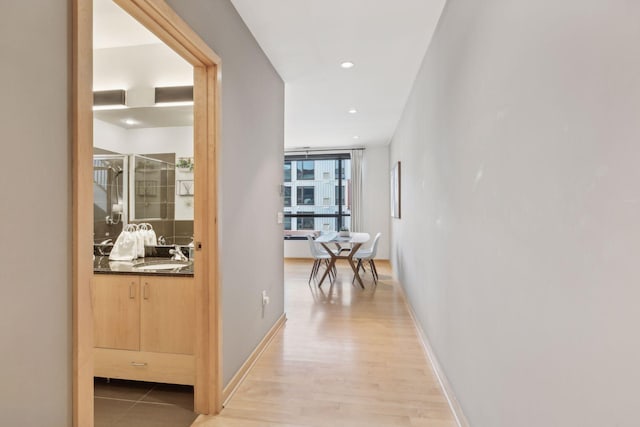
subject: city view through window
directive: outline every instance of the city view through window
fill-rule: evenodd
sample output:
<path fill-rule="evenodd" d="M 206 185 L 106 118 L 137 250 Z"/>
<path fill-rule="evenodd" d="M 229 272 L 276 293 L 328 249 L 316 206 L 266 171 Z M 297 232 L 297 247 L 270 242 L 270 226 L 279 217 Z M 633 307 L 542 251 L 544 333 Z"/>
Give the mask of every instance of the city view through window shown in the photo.
<path fill-rule="evenodd" d="M 286 156 L 284 164 L 284 189 L 283 193 L 284 207 L 284 223 L 285 237 L 299 235 L 296 230 L 329 231 L 337 231 L 343 228 L 350 228 L 351 201 L 350 196 L 351 172 L 351 162 L 349 154 L 316 155 Z"/>

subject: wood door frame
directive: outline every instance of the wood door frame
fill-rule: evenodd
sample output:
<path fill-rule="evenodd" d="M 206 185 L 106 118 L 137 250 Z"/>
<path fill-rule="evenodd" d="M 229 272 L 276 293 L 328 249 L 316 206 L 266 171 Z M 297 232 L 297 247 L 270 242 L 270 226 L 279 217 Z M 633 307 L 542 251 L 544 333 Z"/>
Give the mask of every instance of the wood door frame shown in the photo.
<path fill-rule="evenodd" d="M 114 0 L 118 5 L 152 32 L 194 67 L 194 156 L 195 160 L 194 241 L 202 243 L 202 250 L 196 251 L 194 265 L 196 290 L 195 411 L 204 414 L 219 413 L 222 401 L 221 315 L 218 273 L 217 192 L 217 172 L 220 113 L 220 57 L 162 0 Z M 72 320 L 73 387 L 72 410 L 74 427 L 93 427 L 93 317 L 90 287 L 93 275 L 92 265 L 93 201 L 92 172 L 93 143 L 92 78 L 93 73 L 92 0 L 72 0 L 72 80 L 73 234 L 72 275 L 73 279 Z"/>

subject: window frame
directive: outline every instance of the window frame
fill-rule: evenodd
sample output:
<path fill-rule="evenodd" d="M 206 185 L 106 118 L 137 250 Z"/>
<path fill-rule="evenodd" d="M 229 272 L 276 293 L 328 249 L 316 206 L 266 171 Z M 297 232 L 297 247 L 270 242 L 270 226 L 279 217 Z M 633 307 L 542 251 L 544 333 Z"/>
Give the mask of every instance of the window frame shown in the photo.
<path fill-rule="evenodd" d="M 335 178 L 337 182 L 335 185 L 340 188 L 340 193 L 342 197 L 336 201 L 342 201 L 347 202 L 346 195 L 346 184 L 350 178 L 345 176 L 346 167 L 344 163 L 345 160 L 351 160 L 351 155 L 348 153 L 327 153 L 325 154 L 285 154 L 284 163 L 288 162 L 332 160 L 336 161 L 334 168 L 341 172 Z M 293 221 L 299 218 L 313 218 L 315 223 L 315 218 L 332 218 L 336 219 L 336 227 L 338 231 L 346 222 L 345 220 L 351 216 L 351 212 L 345 212 L 344 208 L 344 203 L 336 204 L 337 209 L 336 213 L 330 214 L 309 213 L 302 212 L 298 213 L 284 212 L 285 218 L 291 218 L 291 223 L 293 226 Z M 284 238 L 287 240 L 302 240 L 307 238 L 303 236 L 285 234 Z M 296 181 L 303 184 L 295 188 L 306 187 L 303 182 L 310 179 L 298 179 L 297 172 L 298 168 L 296 164 Z M 290 181 L 292 186 L 295 186 L 295 181 Z M 314 163 L 314 176 L 316 168 Z M 296 202 L 298 193 L 296 189 Z M 312 206 L 310 205 L 298 205 L 301 206 Z M 314 194 L 314 203 L 315 201 L 315 192 Z"/>
<path fill-rule="evenodd" d="M 296 160 L 296 181 L 311 181 L 315 180 L 315 159 L 303 158 L 305 159 Z M 305 162 L 312 162 L 313 166 L 313 169 L 311 169 L 311 177 L 305 177 L 305 171 L 304 166 Z M 285 159 L 285 163 L 287 162 Z"/>
<path fill-rule="evenodd" d="M 291 197 L 292 190 L 292 186 L 284 186 L 283 191 L 283 203 L 284 207 L 290 207 L 292 206 Z"/>

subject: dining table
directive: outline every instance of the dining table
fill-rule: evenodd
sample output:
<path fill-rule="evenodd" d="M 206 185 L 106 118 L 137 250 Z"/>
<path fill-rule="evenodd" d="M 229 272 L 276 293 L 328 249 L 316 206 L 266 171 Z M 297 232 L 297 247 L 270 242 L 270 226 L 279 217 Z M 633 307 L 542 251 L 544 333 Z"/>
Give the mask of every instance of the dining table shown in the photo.
<path fill-rule="evenodd" d="M 364 285 L 358 271 L 357 264 L 353 258 L 363 244 L 370 240 L 370 234 L 361 232 L 352 232 L 347 236 L 342 236 L 336 232 L 323 233 L 315 239 L 315 242 L 321 245 L 330 256 L 330 262 L 317 286 L 321 286 L 328 273 L 334 268 L 336 261 L 342 259 L 347 260 L 353 271 L 356 279 L 364 290 Z M 329 245 L 336 245 L 337 251 L 332 249 Z M 347 245 L 351 248 L 347 250 L 342 245 Z"/>

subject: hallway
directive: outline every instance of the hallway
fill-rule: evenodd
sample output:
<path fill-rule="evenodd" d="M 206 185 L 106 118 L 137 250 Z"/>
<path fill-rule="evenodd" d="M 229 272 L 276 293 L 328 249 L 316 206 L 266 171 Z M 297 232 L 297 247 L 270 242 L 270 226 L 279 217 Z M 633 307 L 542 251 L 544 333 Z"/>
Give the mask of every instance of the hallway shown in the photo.
<path fill-rule="evenodd" d="M 288 259 L 285 263 L 285 309 L 288 319 L 218 417 L 200 416 L 192 427 L 337 426 L 390 426 L 456 427 L 456 423 L 420 343 L 412 320 L 400 293 L 392 280 L 388 263 L 377 263 L 380 279 L 378 285 L 374 286 L 369 272 L 364 276 L 365 290 L 351 284 L 352 275 L 348 266 L 340 262 L 337 279 L 332 285 L 327 282 L 320 288 L 306 284 L 312 261 Z"/>

